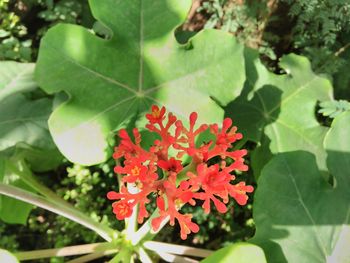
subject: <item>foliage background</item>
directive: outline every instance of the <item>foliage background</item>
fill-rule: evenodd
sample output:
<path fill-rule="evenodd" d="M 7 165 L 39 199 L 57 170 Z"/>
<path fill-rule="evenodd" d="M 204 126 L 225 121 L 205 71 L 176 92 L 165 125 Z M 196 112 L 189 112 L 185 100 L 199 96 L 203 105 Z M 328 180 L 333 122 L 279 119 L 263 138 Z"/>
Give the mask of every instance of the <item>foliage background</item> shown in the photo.
<path fill-rule="evenodd" d="M 333 119 L 349 109 L 350 91 L 350 77 L 347 73 L 350 64 L 350 22 L 349 18 L 350 6 L 347 0 L 301 1 L 282 0 L 278 1 L 207 0 L 195 1 L 187 22 L 177 32 L 178 40 L 186 39 L 204 28 L 215 28 L 232 33 L 242 43 L 248 47 L 257 50 L 259 55 L 245 51 L 246 60 L 257 64 L 258 56 L 273 75 L 263 69 L 259 64 L 256 69 L 266 75 L 271 85 L 284 83 L 278 76 L 285 73 L 289 66 L 283 66 L 281 59 L 285 54 L 294 53 L 304 55 L 309 59 L 313 71 L 328 79 L 333 86 L 334 97 L 340 101 L 332 100 L 328 90 L 319 90 L 319 94 L 312 96 L 306 93 L 307 100 L 319 106 L 309 114 L 317 117 L 317 129 L 328 129 Z M 0 0 L 0 60 L 13 60 L 21 62 L 36 62 L 40 40 L 49 28 L 60 22 L 78 24 L 91 29 L 97 35 L 108 38 L 110 33 L 104 26 L 92 17 L 87 1 L 59 0 L 28 0 L 18 1 Z M 96 166 L 86 167 L 65 161 L 53 170 L 35 172 L 41 181 L 77 207 L 86 212 L 97 221 L 103 221 L 115 228 L 121 228 L 123 224 L 113 219 L 109 202 L 105 198 L 105 194 L 115 182 L 112 160 Z M 63 218 L 36 208 L 29 216 L 27 225 L 0 224 L 0 247 L 13 251 L 55 247 L 101 241 L 97 235 Z M 214 250 L 230 242 L 245 241 L 254 236 L 255 224 L 252 218 L 253 197 L 248 206 L 242 208 L 230 202 L 230 212 L 224 215 L 215 212 L 208 215 L 203 214 L 200 209 L 188 208 L 195 216 L 201 230 L 185 242 Z M 258 175 L 268 160 L 262 160 L 261 156 L 270 156 L 276 153 L 269 151 L 267 145 L 269 120 L 262 125 L 264 131 L 256 139 L 253 134 L 245 145 L 252 153 L 246 162 L 254 163 L 251 171 L 245 176 L 250 184 L 257 185 L 253 172 Z M 183 243 L 177 236 L 178 228 L 167 227 L 157 238 L 168 242 Z M 25 94 L 29 100 L 41 98 L 54 99 L 54 103 L 64 99 L 64 95 L 56 96 L 48 95 L 35 88 Z M 234 114 L 236 105 L 233 101 L 225 109 L 227 115 L 237 116 L 236 125 L 249 132 L 249 128 L 239 116 Z M 253 95 L 262 94 L 258 85 L 252 85 Z M 241 95 L 236 102 L 243 102 L 247 99 Z M 62 259 L 51 259 L 51 262 L 60 262 Z M 246 85 L 244 90 L 250 89 Z M 253 120 L 255 115 L 251 113 Z M 298 126 L 297 122 L 292 125 Z"/>

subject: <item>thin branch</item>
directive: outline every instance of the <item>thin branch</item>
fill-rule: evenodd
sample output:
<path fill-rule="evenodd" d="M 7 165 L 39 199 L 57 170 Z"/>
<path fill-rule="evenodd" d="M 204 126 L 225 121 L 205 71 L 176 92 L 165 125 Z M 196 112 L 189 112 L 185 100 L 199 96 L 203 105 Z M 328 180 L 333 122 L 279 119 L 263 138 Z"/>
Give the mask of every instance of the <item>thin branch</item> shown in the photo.
<path fill-rule="evenodd" d="M 193 256 L 203 258 L 207 257 L 214 252 L 206 249 L 202 249 L 186 246 L 170 244 L 162 242 L 151 241 L 147 241 L 142 245 L 146 248 L 150 250 L 158 252 L 162 252 L 174 254 L 181 255 Z"/>
<path fill-rule="evenodd" d="M 77 255 L 92 253 L 104 253 L 104 251 L 111 251 L 111 249 L 109 249 L 111 245 L 106 242 L 102 242 L 104 243 L 97 243 L 81 245 L 71 246 L 61 248 L 49 249 L 30 251 L 13 253 L 20 260 L 29 260 L 45 258 L 54 257 L 61 257 Z M 118 251 L 115 249 L 113 249 L 113 251 Z"/>
<path fill-rule="evenodd" d="M 82 256 L 66 262 L 67 263 L 82 263 L 91 261 L 102 257 L 108 255 L 113 254 L 118 252 L 118 250 L 116 249 L 110 249 L 112 250 L 107 250 L 103 252 L 97 252 Z"/>
<path fill-rule="evenodd" d="M 346 49 L 350 47 L 350 43 L 348 43 L 336 51 L 334 55 L 337 57 L 345 51 L 346 51 Z"/>
<path fill-rule="evenodd" d="M 109 242 L 112 240 L 113 232 L 111 232 L 110 228 L 107 228 L 101 224 L 92 220 L 92 219 L 83 215 L 80 211 L 58 205 L 50 201 L 43 197 L 13 186 L 0 183 L 0 194 L 1 194 L 23 201 L 37 206 L 48 210 L 52 212 L 65 217 L 90 229 L 94 231 L 107 241 Z"/>

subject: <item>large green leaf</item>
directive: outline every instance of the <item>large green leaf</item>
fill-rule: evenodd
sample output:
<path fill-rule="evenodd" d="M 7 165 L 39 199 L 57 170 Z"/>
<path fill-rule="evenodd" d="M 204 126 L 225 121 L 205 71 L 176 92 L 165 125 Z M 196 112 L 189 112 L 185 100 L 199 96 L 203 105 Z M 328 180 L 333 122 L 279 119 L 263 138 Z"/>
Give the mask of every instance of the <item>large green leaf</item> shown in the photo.
<path fill-rule="evenodd" d="M 56 167 L 62 158 L 54 144 L 48 129 L 47 120 L 52 111 L 52 100 L 48 98 L 36 99 L 30 99 L 32 91 L 37 91 L 37 85 L 34 81 L 34 64 L 30 64 L 5 61 L 0 63 L 0 151 L 3 155 L 5 149 L 8 156 L 15 154 L 20 155 L 29 162 L 36 171 L 44 171 Z"/>
<path fill-rule="evenodd" d="M 246 262 L 253 263 L 266 263 L 265 256 L 263 250 L 259 247 L 255 245 L 247 243 L 237 243 L 232 245 L 231 245 L 221 249 L 215 252 L 211 255 L 202 261 L 200 262 L 205 263 L 248 263 Z"/>
<path fill-rule="evenodd" d="M 2 61 L 0 64 L 0 100 L 12 94 L 20 92 L 32 90 L 36 88 L 37 86 L 33 78 L 34 68 L 34 63 L 21 63 L 10 61 Z"/>
<path fill-rule="evenodd" d="M 46 171 L 56 167 L 62 161 L 62 156 L 58 151 L 53 142 L 48 129 L 47 120 L 52 111 L 52 100 L 48 98 L 36 99 L 28 99 L 31 97 L 30 92 L 38 87 L 33 80 L 34 64 L 24 64 L 12 62 L 0 62 L 0 150 L 0 183 L 16 186 L 26 190 L 32 190 L 28 183 L 22 179 L 23 173 L 14 170 L 13 167 L 19 170 L 18 163 L 25 165 L 24 159 L 28 162 L 33 170 L 38 171 Z M 0 219 L 9 223 L 25 223 L 32 206 L 18 200 L 0 195 Z M 32 176 L 31 171 L 26 167 L 26 172 Z"/>
<path fill-rule="evenodd" d="M 320 126 L 316 118 L 315 109 L 318 101 L 330 100 L 332 97 L 332 87 L 329 81 L 325 78 L 318 76 L 313 73 L 309 62 L 306 58 L 292 54 L 282 58 L 280 65 L 286 73 L 282 75 L 278 75 L 268 71 L 262 64 L 259 59 L 256 52 L 251 50 L 246 50 L 245 54 L 246 64 L 247 80 L 242 94 L 227 107 L 227 111 L 232 117 L 235 123 L 246 139 L 259 143 L 259 146 L 253 155 L 253 166 L 258 174 L 260 170 L 266 163 L 270 159 L 272 154 L 296 150 L 305 150 L 314 153 L 320 166 L 325 170 L 325 156 L 322 146 L 323 140 L 328 128 Z"/>
<path fill-rule="evenodd" d="M 225 112 L 215 102 L 225 105 L 239 95 L 245 78 L 244 69 L 243 48 L 228 34 L 218 31 L 204 31 L 196 35 L 186 44 L 182 45 L 177 42 L 174 36 L 174 29 L 184 20 L 191 4 L 191 0 L 132 0 L 128 1 L 116 0 L 89 0 L 95 18 L 112 30 L 112 37 L 107 40 L 99 38 L 86 29 L 79 26 L 61 24 L 51 29 L 42 40 L 36 72 L 36 76 L 40 86 L 50 93 L 64 90 L 70 95 L 70 99 L 54 111 L 49 120 L 49 127 L 55 141 L 59 148 L 69 160 L 84 164 L 92 164 L 104 161 L 108 155 L 107 139 L 112 131 L 117 129 L 136 114 L 143 114 L 153 104 L 165 105 L 170 111 L 187 118 L 190 112 L 198 111 L 202 121 L 211 122 L 220 120 Z"/>
<path fill-rule="evenodd" d="M 325 144 L 327 151 L 327 164 L 330 172 L 334 179 L 333 185 L 328 184 L 322 176 L 316 164 L 315 157 L 310 153 L 300 151 L 280 154 L 273 158 L 264 168 L 258 182 L 259 186 L 255 194 L 254 217 L 257 229 L 253 242 L 263 247 L 269 262 L 279 262 L 317 263 L 334 262 L 341 263 L 350 262 L 350 252 L 348 248 L 350 240 L 350 129 L 350 113 L 344 113 L 337 118 L 326 137 Z"/>

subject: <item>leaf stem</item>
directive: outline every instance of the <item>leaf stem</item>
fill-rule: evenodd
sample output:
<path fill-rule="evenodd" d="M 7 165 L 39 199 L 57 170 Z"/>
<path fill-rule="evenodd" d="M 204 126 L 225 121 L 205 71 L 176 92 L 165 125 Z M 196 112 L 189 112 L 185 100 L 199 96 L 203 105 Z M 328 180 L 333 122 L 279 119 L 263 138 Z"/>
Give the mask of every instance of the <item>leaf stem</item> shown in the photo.
<path fill-rule="evenodd" d="M 132 237 L 131 240 L 132 245 L 136 245 L 140 243 L 141 240 L 149 240 L 153 238 L 165 225 L 169 220 L 170 219 L 169 216 L 164 219 L 161 223 L 159 228 L 156 232 L 152 231 L 151 224 L 151 220 L 156 217 L 159 216 L 159 212 L 158 208 L 157 208 L 148 219 L 139 229 Z"/>
<path fill-rule="evenodd" d="M 79 211 L 65 206 L 59 205 L 45 198 L 40 196 L 16 187 L 0 183 L 0 194 L 1 194 L 20 200 L 37 206 L 48 210 L 57 214 L 65 217 L 90 229 L 94 231 L 107 241 L 110 242 L 116 233 L 112 229 L 99 223 L 94 221 Z"/>
<path fill-rule="evenodd" d="M 22 180 L 36 191 L 41 194 L 45 196 L 50 202 L 62 207 L 66 210 L 69 209 L 73 212 L 72 213 L 78 216 L 85 221 L 89 222 L 97 226 L 99 225 L 99 228 L 104 230 L 104 232 L 108 232 L 111 238 L 107 240 L 106 238 L 102 236 L 105 240 L 110 241 L 112 237 L 115 237 L 118 232 L 107 226 L 97 222 L 93 221 L 90 217 L 78 210 L 78 209 L 68 202 L 59 197 L 58 195 L 44 185 L 37 181 L 30 170 L 26 164 L 24 160 L 17 160 L 16 164 L 12 161 L 7 161 L 6 164 L 9 169 L 14 173 L 20 176 Z"/>
<path fill-rule="evenodd" d="M 141 247 L 139 247 L 138 251 L 139 257 L 142 263 L 152 263 L 152 261 L 150 257 L 146 251 Z"/>
<path fill-rule="evenodd" d="M 169 262 L 173 262 L 190 263 L 198 263 L 199 261 L 185 257 L 182 257 L 178 255 L 175 255 L 160 251 L 155 251 L 164 261 Z"/>
<path fill-rule="evenodd" d="M 85 255 L 74 259 L 66 262 L 67 263 L 81 263 L 91 261 L 102 257 L 105 256 L 116 253 L 119 251 L 116 249 L 112 249 L 110 250 L 100 251 Z"/>
<path fill-rule="evenodd" d="M 15 174 L 19 176 L 23 181 L 37 192 L 45 196 L 55 203 L 60 204 L 65 206 L 69 206 L 73 209 L 76 209 L 69 203 L 60 198 L 59 196 L 44 185 L 38 182 L 26 164 L 24 160 L 19 160 L 15 161 L 7 160 L 6 165 L 7 168 Z"/>
<path fill-rule="evenodd" d="M 213 253 L 213 251 L 205 249 L 201 249 L 187 246 L 177 245 L 154 241 L 147 241 L 143 243 L 143 246 L 148 249 L 154 251 L 162 252 L 174 254 L 192 256 L 197 257 L 204 258 L 208 256 Z"/>
<path fill-rule="evenodd" d="M 108 253 L 117 252 L 118 250 L 114 248 L 114 249 L 111 248 L 111 244 L 106 242 L 96 243 L 81 245 L 63 247 L 63 248 L 48 249 L 31 251 L 19 252 L 13 254 L 20 260 L 29 260 L 46 258 L 53 257 L 62 257 L 69 256 L 86 254 L 93 253 L 101 253 L 105 254 Z"/>

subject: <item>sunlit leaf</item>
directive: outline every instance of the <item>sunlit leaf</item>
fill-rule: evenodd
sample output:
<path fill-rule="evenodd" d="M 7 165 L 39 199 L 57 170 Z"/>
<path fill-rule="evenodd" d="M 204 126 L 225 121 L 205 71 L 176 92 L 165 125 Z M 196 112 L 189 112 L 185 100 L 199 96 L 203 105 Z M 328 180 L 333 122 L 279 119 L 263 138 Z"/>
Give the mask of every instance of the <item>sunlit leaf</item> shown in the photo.
<path fill-rule="evenodd" d="M 255 153 L 253 153 L 253 166 L 257 175 L 273 154 L 296 150 L 305 150 L 315 154 L 318 163 L 322 169 L 326 169 L 325 160 L 325 156 L 322 145 L 327 128 L 322 126 L 316 119 L 316 106 L 318 101 L 330 100 L 332 97 L 332 86 L 328 80 L 313 73 L 311 67 L 310 62 L 304 57 L 291 54 L 282 58 L 280 64 L 285 72 L 282 76 L 268 71 L 260 61 L 255 51 L 250 50 L 246 50 L 245 56 L 246 60 L 246 64 L 247 80 L 242 95 L 229 104 L 227 108 L 227 114 L 231 116 L 246 139 L 258 143 L 258 147 Z"/>
<path fill-rule="evenodd" d="M 337 117 L 325 140 L 325 145 L 327 152 L 327 165 L 333 180 L 332 185 L 325 181 L 317 167 L 315 157 L 310 153 L 301 151 L 279 154 L 266 165 L 258 182 L 258 187 L 255 194 L 254 213 L 254 219 L 257 229 L 253 242 L 263 247 L 269 262 L 285 262 L 316 263 L 327 262 L 348 263 L 350 258 L 350 252 L 348 248 L 350 237 L 350 139 L 350 113 L 343 113 Z"/>
<path fill-rule="evenodd" d="M 2 61 L 0 64 L 0 102 L 4 98 L 12 94 L 20 92 L 32 90 L 38 87 L 33 78 L 34 68 L 35 64 L 31 63 L 20 63 L 12 61 Z"/>
<path fill-rule="evenodd" d="M 201 121 L 212 122 L 221 120 L 224 114 L 223 110 L 217 103 L 225 105 L 239 95 L 245 78 L 244 71 L 243 47 L 237 44 L 231 35 L 218 31 L 201 31 L 186 44 L 180 44 L 175 40 L 174 31 L 184 21 L 192 1 L 188 0 L 155 0 L 107 1 L 90 0 L 93 16 L 112 31 L 112 37 L 107 40 L 99 38 L 85 28 L 78 26 L 61 24 L 51 29 L 42 40 L 36 72 L 37 79 L 41 87 L 51 94 L 62 90 L 70 94 L 70 99 L 55 110 L 49 121 L 49 127 L 55 141 L 59 148 L 69 160 L 83 164 L 95 164 L 103 161 L 109 156 L 107 138 L 136 114 L 144 114 L 152 104 L 164 105 L 171 111 L 185 118 L 193 111 L 198 111 Z"/>

